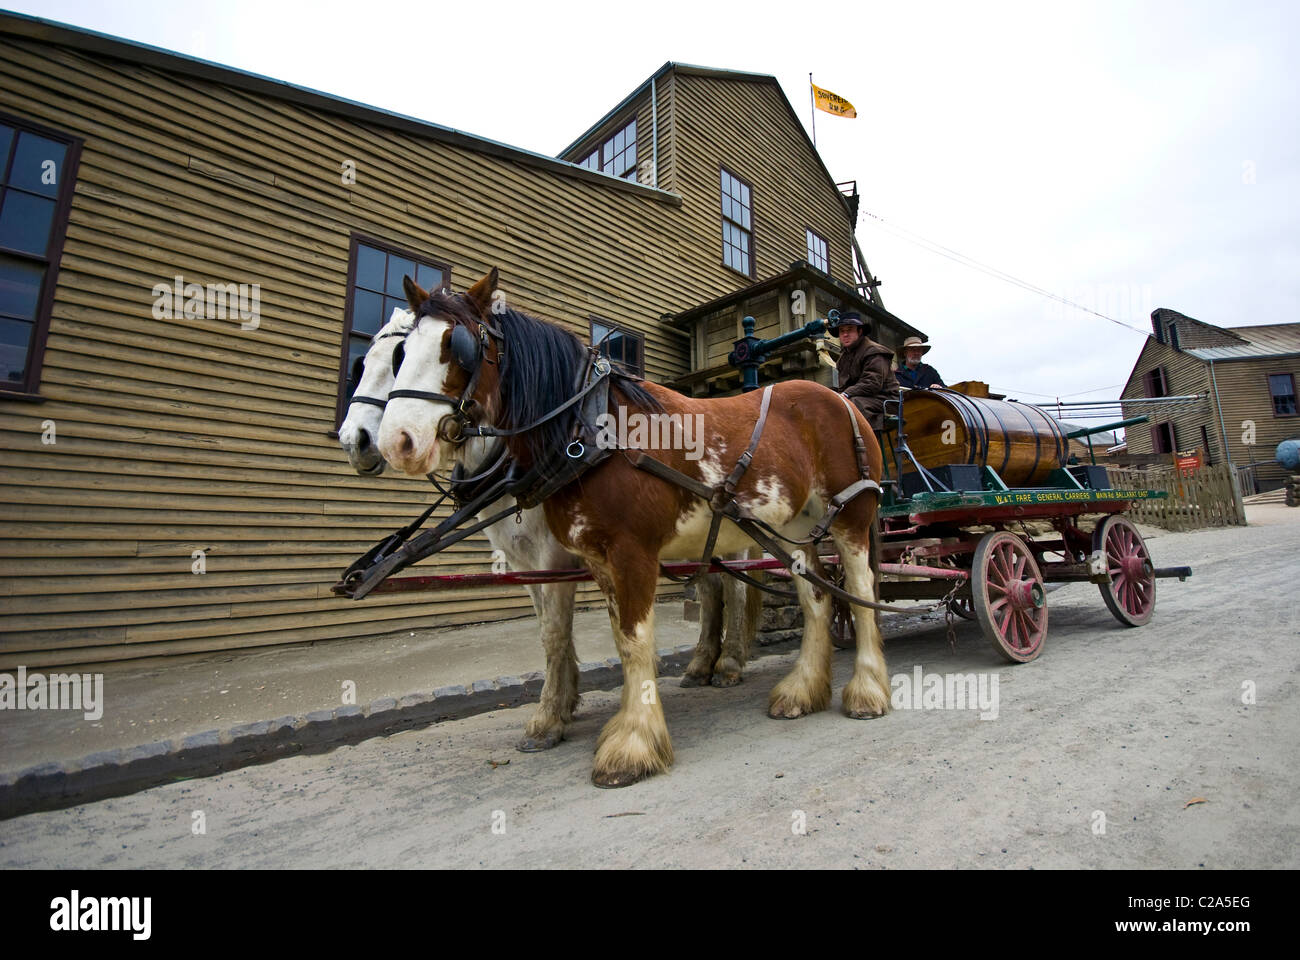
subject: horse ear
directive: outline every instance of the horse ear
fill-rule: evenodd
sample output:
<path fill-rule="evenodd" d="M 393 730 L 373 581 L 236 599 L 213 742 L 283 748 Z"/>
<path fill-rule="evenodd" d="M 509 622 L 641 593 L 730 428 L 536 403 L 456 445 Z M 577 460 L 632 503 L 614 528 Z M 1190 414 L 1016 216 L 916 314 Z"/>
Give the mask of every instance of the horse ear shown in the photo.
<path fill-rule="evenodd" d="M 403 288 L 408 300 L 409 305 L 413 311 L 418 311 L 419 307 L 429 298 L 429 293 L 421 288 L 408 276 L 403 276 Z"/>
<path fill-rule="evenodd" d="M 494 267 L 491 271 L 472 286 L 467 292 L 467 296 L 475 305 L 481 315 L 486 314 L 491 307 L 493 294 L 497 290 L 499 275 L 499 269 Z"/>

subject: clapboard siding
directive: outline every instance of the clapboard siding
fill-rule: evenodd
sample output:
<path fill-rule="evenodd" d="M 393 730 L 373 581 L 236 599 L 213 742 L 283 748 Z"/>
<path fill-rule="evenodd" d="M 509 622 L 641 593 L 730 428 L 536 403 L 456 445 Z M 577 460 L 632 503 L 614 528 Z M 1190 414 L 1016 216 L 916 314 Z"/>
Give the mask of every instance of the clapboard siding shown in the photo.
<path fill-rule="evenodd" d="M 675 85 L 675 112 L 679 158 L 675 190 L 694 199 L 686 213 L 717 276 L 741 287 L 744 279 L 722 264 L 719 168 L 723 164 L 753 186 L 754 251 L 757 281 L 784 272 L 793 261 L 806 259 L 806 227 L 811 227 L 828 240 L 831 276 L 852 283 L 848 217 L 839 196 L 818 163 L 801 129 L 792 120 L 784 97 L 773 83 L 735 80 L 679 73 Z"/>
<path fill-rule="evenodd" d="M 1128 398 L 1144 396 L 1144 375 L 1158 367 L 1166 367 L 1170 395 L 1205 394 L 1210 398 L 1205 404 L 1151 415 L 1152 423 L 1172 422 L 1180 450 L 1203 449 L 1202 426 L 1208 436 L 1210 459 L 1217 464 L 1224 458 L 1223 438 L 1225 430 L 1229 456 L 1236 465 L 1257 464 L 1257 477 L 1265 486 L 1276 486 L 1285 479 L 1285 471 L 1274 459 L 1275 446 L 1283 440 L 1300 435 L 1300 416 L 1274 416 L 1267 378 L 1269 373 L 1291 373 L 1300 386 L 1300 358 L 1290 357 L 1219 360 L 1214 363 L 1212 376 L 1208 362 L 1149 337 L 1135 365 L 1122 396 Z M 1150 455 L 1152 447 L 1149 425 L 1140 425 L 1127 430 L 1129 452 Z M 1125 416 L 1146 412 L 1130 406 Z M 1254 444 L 1243 442 L 1253 434 Z M 1219 401 L 1215 404 L 1215 384 Z"/>
<path fill-rule="evenodd" d="M 350 239 L 357 232 L 450 264 L 453 288 L 464 288 L 495 265 L 512 306 L 568 325 L 585 338 L 593 314 L 643 334 L 648 377 L 666 381 L 690 372 L 689 341 L 659 319 L 746 285 L 745 279 L 720 267 L 716 163 L 691 155 L 707 141 L 742 152 L 758 194 L 760 271 L 773 274 L 802 256 L 805 224 L 829 238 L 837 275 L 848 277 L 844 214 L 797 132 L 774 90 L 758 83 L 682 90 L 682 78 L 671 74 L 658 80 L 659 184 L 662 193 L 621 189 L 543 166 L 185 74 L 5 35 L 0 38 L 0 109 L 84 139 L 36 404 L 0 398 L 0 517 L 6 528 L 0 547 L 0 666 L 70 664 L 265 646 L 527 615 L 531 608 L 523 588 L 485 588 L 446 594 L 380 595 L 352 604 L 328 592 L 339 570 L 375 541 L 419 512 L 434 496 L 427 482 L 401 477 L 360 478 L 350 470 L 333 437 Z M 244 331 L 237 318 L 153 317 L 154 286 L 185 283 L 259 284 L 260 324 Z M 421 564 L 423 571 L 483 572 L 490 557 L 480 534 Z M 637 104 L 640 163 L 652 160 L 649 93 Z M 715 110 L 717 98 L 757 114 L 748 124 Z M 773 131 L 774 141 L 756 146 L 742 135 L 745 126 Z M 600 600 L 594 585 L 579 585 L 580 603 Z M 343 183 L 343 161 L 355 163 L 356 183 Z M 190 571 L 200 549 L 207 572 Z M 51 421 L 56 442 L 41 442 Z"/>

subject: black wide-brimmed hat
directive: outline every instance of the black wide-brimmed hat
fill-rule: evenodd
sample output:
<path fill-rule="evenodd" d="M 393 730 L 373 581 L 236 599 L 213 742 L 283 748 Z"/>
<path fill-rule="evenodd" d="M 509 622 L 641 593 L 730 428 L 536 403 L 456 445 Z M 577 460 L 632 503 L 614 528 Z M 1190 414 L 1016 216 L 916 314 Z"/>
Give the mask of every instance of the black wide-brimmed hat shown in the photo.
<path fill-rule="evenodd" d="M 839 319 L 833 322 L 829 325 L 829 329 L 832 335 L 838 335 L 839 328 L 842 326 L 855 326 L 865 329 L 866 325 L 858 311 L 846 311 L 840 314 Z"/>

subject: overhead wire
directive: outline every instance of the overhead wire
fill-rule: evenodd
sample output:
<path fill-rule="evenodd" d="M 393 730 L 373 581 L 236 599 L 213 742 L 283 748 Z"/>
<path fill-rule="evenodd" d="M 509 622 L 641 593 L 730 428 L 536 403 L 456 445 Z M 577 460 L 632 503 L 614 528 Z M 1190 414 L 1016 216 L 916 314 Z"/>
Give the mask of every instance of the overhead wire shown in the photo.
<path fill-rule="evenodd" d="M 1028 291 L 1103 319 L 1129 330 L 1147 336 L 1147 331 L 1104 314 L 1023 280 L 997 268 L 983 263 L 907 229 L 894 224 L 863 208 L 860 213 L 875 221 L 887 232 L 937 255 Z"/>

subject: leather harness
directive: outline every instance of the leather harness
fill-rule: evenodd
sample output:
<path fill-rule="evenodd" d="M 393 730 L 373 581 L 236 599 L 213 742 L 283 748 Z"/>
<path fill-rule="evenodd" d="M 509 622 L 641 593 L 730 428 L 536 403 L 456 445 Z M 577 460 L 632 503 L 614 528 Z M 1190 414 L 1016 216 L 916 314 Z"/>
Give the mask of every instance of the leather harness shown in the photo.
<path fill-rule="evenodd" d="M 506 357 L 502 333 L 480 320 L 477 339 L 462 325 L 453 326 L 451 345 L 454 358 L 471 375 L 460 397 L 412 389 L 392 390 L 388 398 L 409 397 L 451 404 L 454 411 L 439 423 L 438 437 L 457 444 L 472 436 L 505 438 L 527 432 L 576 406 L 574 436 L 561 457 L 525 470 L 504 451 L 483 472 L 467 478 L 458 464 L 447 490 L 431 477 L 444 495 L 412 523 L 376 544 L 346 570 L 333 591 L 359 600 L 390 575 L 507 517 L 535 506 L 612 455 L 613 450 L 597 442 L 596 420 L 608 410 L 610 362 L 592 349 L 575 382 L 573 396 L 531 424 L 511 429 L 473 424 L 473 392 L 478 383 L 489 335 L 503 343 L 497 357 Z M 772 391 L 770 384 L 765 390 L 748 445 L 722 483 L 713 488 L 636 449 L 622 449 L 631 465 L 707 500 L 713 515 L 700 566 L 690 578 L 669 577 L 681 583 L 701 577 L 718 558 L 712 555 L 723 519 L 728 519 L 788 569 L 841 600 L 869 608 L 890 611 L 906 610 L 853 596 L 801 564 L 775 541 L 777 537 L 791 543 L 815 543 L 824 539 L 838 514 L 850 501 L 865 492 L 882 493 L 879 484 L 870 477 L 864 441 L 851 403 L 842 396 L 853 430 L 859 479 L 833 497 L 824 516 L 801 541 L 784 537 L 737 502 L 735 490 L 752 463 L 766 423 Z M 432 529 L 410 539 L 429 516 L 450 495 L 459 508 Z M 461 530 L 460 525 L 507 494 L 515 497 L 517 503 Z M 723 565 L 723 571 L 747 584 L 769 592 L 789 595 Z M 386 401 L 355 395 L 351 401 L 386 406 Z M 402 342 L 394 350 L 394 371 L 401 363 Z"/>

